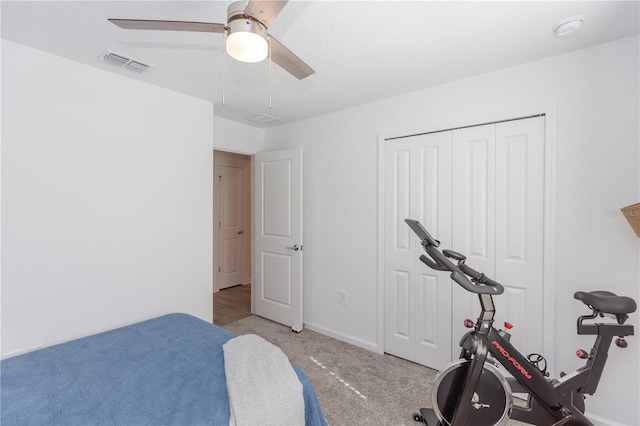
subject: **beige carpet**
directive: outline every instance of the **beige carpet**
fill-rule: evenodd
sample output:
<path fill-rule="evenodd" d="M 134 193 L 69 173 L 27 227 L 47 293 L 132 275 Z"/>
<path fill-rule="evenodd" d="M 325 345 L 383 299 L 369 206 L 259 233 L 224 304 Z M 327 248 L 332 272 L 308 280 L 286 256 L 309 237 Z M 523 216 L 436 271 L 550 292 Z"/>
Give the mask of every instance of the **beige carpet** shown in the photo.
<path fill-rule="evenodd" d="M 412 414 L 427 403 L 430 397 L 430 388 L 436 372 L 423 366 L 388 355 L 382 355 L 345 343 L 306 329 L 300 334 L 293 333 L 289 328 L 259 317 L 251 316 L 223 326 L 227 329 L 238 334 L 256 334 L 264 338 L 282 349 L 292 362 L 302 368 L 311 380 L 326 418 L 331 426 L 376 425 L 419 425 L 412 420 Z"/>
<path fill-rule="evenodd" d="M 299 334 L 294 333 L 287 327 L 254 315 L 223 326 L 236 334 L 256 334 L 279 347 L 289 357 L 290 361 L 300 367 L 306 373 L 313 385 L 325 416 L 331 426 L 386 425 L 421 425 L 413 421 L 412 414 L 422 407 L 430 407 L 430 390 L 437 371 L 390 355 L 381 355 L 306 329 Z M 525 423 L 508 420 L 507 426 L 519 426 Z"/>

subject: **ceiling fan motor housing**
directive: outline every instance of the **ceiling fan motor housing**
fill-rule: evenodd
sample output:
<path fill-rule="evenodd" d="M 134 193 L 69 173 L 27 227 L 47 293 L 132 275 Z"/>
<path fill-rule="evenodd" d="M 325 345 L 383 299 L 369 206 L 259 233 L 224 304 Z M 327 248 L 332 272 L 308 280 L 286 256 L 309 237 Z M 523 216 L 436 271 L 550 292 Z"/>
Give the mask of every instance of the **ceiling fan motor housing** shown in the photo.
<path fill-rule="evenodd" d="M 238 1 L 231 4 L 228 8 L 228 15 L 226 49 L 228 54 L 235 59 L 245 62 L 259 62 L 266 58 L 268 54 L 267 35 L 267 28 L 260 22 L 256 19 L 244 13 L 246 5 L 245 1 Z"/>

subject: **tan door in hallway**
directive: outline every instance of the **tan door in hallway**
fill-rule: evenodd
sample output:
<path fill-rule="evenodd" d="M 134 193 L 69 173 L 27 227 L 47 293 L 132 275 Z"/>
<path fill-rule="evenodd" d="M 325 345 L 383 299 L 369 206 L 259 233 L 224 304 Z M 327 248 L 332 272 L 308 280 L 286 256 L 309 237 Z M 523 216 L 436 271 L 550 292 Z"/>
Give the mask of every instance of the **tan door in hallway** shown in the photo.
<path fill-rule="evenodd" d="M 239 154 L 220 151 L 214 151 L 214 236 L 213 240 L 214 248 L 214 276 L 213 289 L 215 293 L 221 289 L 240 284 L 245 285 L 251 283 L 251 157 Z"/>
<path fill-rule="evenodd" d="M 244 242 L 243 215 L 244 184 L 243 171 L 242 167 L 220 165 L 218 178 L 219 192 L 219 221 L 218 225 L 220 234 L 219 283 L 217 288 L 221 289 L 241 284 L 243 280 L 243 248 Z"/>

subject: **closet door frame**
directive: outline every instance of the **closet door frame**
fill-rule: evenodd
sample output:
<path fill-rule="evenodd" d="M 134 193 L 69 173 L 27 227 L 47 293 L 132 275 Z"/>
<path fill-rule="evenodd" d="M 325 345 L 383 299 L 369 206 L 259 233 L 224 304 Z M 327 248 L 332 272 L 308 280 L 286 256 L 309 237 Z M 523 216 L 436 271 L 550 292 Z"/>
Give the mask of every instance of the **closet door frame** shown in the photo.
<path fill-rule="evenodd" d="M 384 188 L 385 164 L 384 160 L 385 144 L 388 140 L 420 134 L 519 119 L 540 115 L 545 115 L 544 144 L 544 211 L 543 278 L 543 346 L 541 350 L 545 355 L 550 368 L 555 369 L 555 312 L 556 216 L 556 126 L 557 104 L 543 104 L 503 111 L 494 113 L 439 122 L 427 123 L 410 128 L 378 133 L 378 199 L 377 262 L 378 322 L 377 327 L 378 353 L 384 352 L 384 331 L 385 327 L 384 308 L 384 281 L 385 275 L 384 242 L 385 198 Z"/>

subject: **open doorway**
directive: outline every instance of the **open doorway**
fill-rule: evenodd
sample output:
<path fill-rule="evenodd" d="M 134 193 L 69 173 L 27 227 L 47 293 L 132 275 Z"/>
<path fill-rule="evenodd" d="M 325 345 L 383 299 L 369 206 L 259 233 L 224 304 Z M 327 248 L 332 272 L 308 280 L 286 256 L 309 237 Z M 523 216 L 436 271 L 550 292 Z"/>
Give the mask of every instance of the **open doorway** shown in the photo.
<path fill-rule="evenodd" d="M 215 150 L 214 155 L 214 205 L 213 266 L 213 322 L 217 325 L 223 325 L 251 315 L 251 256 L 252 251 L 251 234 L 251 156 Z"/>

